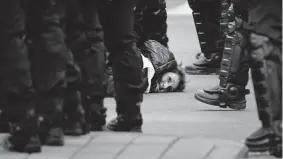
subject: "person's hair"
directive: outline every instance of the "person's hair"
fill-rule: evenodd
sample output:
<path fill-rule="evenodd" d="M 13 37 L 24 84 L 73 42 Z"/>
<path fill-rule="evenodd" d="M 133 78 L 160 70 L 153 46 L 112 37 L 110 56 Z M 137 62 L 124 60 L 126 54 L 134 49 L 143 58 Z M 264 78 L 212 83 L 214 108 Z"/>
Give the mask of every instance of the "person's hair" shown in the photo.
<path fill-rule="evenodd" d="M 182 63 L 180 63 L 177 68 L 169 72 L 172 72 L 178 74 L 180 78 L 178 85 L 176 88 L 176 89 L 173 90 L 173 92 L 183 92 L 185 90 L 186 86 L 186 76 L 183 66 L 182 68 Z"/>

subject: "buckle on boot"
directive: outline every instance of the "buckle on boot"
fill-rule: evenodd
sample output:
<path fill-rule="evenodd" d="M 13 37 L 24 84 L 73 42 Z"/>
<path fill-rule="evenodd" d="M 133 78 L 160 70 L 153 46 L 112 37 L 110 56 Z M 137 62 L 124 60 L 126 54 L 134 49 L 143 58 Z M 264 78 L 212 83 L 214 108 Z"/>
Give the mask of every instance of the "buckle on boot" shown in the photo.
<path fill-rule="evenodd" d="M 227 84 L 226 88 L 224 88 L 222 87 L 220 91 L 228 98 L 231 99 L 235 99 L 241 95 L 242 93 L 242 95 L 246 95 L 250 93 L 250 90 L 248 89 L 242 89 L 240 86 L 232 84 Z"/>

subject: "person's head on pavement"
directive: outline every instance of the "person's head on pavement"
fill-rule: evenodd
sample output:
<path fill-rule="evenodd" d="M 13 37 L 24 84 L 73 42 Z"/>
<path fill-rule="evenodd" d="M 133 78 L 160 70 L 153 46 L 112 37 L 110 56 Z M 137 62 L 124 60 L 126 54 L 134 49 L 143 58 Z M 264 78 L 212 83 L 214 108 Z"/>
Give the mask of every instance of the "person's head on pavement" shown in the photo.
<path fill-rule="evenodd" d="M 177 68 L 172 70 L 165 73 L 159 78 L 158 85 L 160 92 L 180 92 L 184 91 L 184 90 L 186 86 L 186 78 L 185 73 L 180 64 Z"/>

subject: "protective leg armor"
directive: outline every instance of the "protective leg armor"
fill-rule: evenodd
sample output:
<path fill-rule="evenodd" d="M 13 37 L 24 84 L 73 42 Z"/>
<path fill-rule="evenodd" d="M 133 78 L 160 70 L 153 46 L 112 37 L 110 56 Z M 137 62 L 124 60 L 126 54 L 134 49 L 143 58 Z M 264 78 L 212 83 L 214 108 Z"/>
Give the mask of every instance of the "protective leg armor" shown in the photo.
<path fill-rule="evenodd" d="M 222 60 L 219 76 L 220 82 L 219 86 L 214 87 L 210 89 L 199 90 L 195 95 L 195 98 L 200 101 L 211 105 L 215 105 L 224 108 L 228 107 L 237 110 L 241 110 L 246 108 L 246 103 L 245 94 L 249 94 L 249 90 L 245 89 L 248 79 L 248 73 L 249 67 L 247 63 L 247 57 L 244 51 L 244 41 L 243 35 L 239 32 L 235 32 L 227 35 L 226 38 L 225 43 Z"/>

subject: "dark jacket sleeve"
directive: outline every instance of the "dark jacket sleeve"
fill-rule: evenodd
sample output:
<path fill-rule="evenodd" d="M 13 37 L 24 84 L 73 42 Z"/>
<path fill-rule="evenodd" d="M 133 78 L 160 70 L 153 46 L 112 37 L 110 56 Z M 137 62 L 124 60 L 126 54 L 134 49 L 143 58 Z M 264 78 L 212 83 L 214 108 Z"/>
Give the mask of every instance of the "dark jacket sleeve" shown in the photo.
<path fill-rule="evenodd" d="M 177 68 L 177 62 L 173 53 L 167 48 L 158 42 L 154 40 L 147 40 L 144 44 L 144 45 L 141 49 L 144 56 L 149 58 L 155 68 L 156 74 L 160 74 L 167 71 Z"/>
<path fill-rule="evenodd" d="M 155 74 L 152 80 L 151 81 L 151 92 L 158 92 L 158 88 L 157 83 L 159 79 L 164 73 L 168 72 L 177 68 L 177 62 L 173 53 L 167 48 L 158 42 L 154 40 L 147 40 L 141 48 L 142 54 L 149 59 L 152 63 L 155 70 Z"/>

